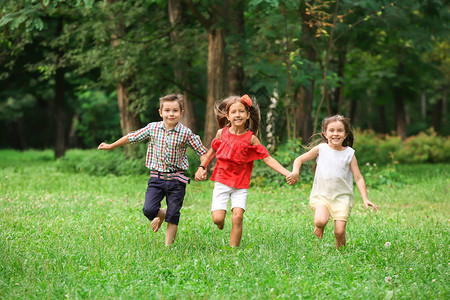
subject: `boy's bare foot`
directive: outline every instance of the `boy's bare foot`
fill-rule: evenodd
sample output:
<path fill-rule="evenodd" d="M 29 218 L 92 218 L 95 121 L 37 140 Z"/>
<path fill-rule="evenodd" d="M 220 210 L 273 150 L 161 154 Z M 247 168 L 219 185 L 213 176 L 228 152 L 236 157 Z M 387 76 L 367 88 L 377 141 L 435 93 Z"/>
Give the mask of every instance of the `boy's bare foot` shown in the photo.
<path fill-rule="evenodd" d="M 322 228 L 320 228 L 316 226 L 314 230 L 314 233 L 320 240 L 323 236 L 324 229 Z"/>
<path fill-rule="evenodd" d="M 158 215 L 153 219 L 151 223 L 151 227 L 154 232 L 157 232 L 161 226 L 165 218 L 166 213 L 166 209 L 160 209 Z"/>

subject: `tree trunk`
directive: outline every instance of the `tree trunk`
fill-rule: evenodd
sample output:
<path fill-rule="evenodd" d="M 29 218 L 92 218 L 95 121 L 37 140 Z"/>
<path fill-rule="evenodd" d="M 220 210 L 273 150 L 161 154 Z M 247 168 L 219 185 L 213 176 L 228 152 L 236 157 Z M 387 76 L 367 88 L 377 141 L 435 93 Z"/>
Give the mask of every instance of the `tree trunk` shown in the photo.
<path fill-rule="evenodd" d="M 312 114 L 314 98 L 315 82 L 312 78 L 300 87 L 300 92 L 297 99 L 298 106 L 298 110 L 296 114 L 296 122 L 300 131 L 299 134 L 305 144 L 309 140 L 313 133 L 312 124 Z M 316 61 L 316 52 L 314 49 L 314 45 L 316 41 L 315 34 L 316 27 L 310 27 L 311 15 L 306 13 L 306 7 L 304 3 L 300 10 L 300 14 L 302 22 L 302 28 L 301 45 L 305 50 L 307 59 L 312 63 Z"/>
<path fill-rule="evenodd" d="M 443 107 L 443 100 L 441 97 L 436 103 L 434 107 L 433 114 L 432 125 L 434 129 L 435 132 L 438 133 L 441 131 L 441 123 Z"/>
<path fill-rule="evenodd" d="M 138 116 L 134 112 L 130 111 L 129 106 L 130 108 L 130 102 L 128 96 L 127 87 L 121 83 L 117 83 L 116 86 L 118 103 L 120 116 L 120 122 L 123 136 L 124 135 L 139 128 L 140 124 Z"/>
<path fill-rule="evenodd" d="M 184 107 L 184 113 L 181 119 L 181 123 L 182 123 L 189 128 L 194 132 L 197 132 L 195 113 L 193 101 L 191 100 L 187 91 L 183 91 Z M 174 28 L 182 22 L 183 7 L 181 1 L 182 0 L 168 0 L 168 9 L 169 19 L 171 24 Z M 174 75 L 175 81 L 182 84 L 180 85 L 188 88 L 189 84 L 186 79 L 188 77 L 184 72 L 189 68 L 183 64 L 183 62 L 178 63 L 176 61 L 174 64 Z M 170 34 L 171 40 L 174 45 L 180 43 L 179 34 L 178 30 L 172 30 Z"/>
<path fill-rule="evenodd" d="M 57 159 L 64 156 L 66 148 L 65 129 L 65 105 L 64 101 L 65 91 L 65 68 L 59 67 L 59 63 L 63 55 L 62 51 L 58 49 L 57 51 L 57 67 L 55 75 L 55 96 L 54 100 L 55 114 L 55 144 L 54 148 L 55 154 L 55 158 Z M 62 34 L 63 26 L 63 19 L 61 16 L 58 20 L 58 35 Z"/>
<path fill-rule="evenodd" d="M 399 87 L 395 87 L 394 89 L 394 93 L 395 111 L 394 109 L 396 123 L 396 127 L 397 135 L 401 137 L 403 141 L 404 139 L 405 141 L 407 134 L 406 115 L 405 106 L 404 108 L 403 90 Z"/>
<path fill-rule="evenodd" d="M 127 80 L 119 80 L 116 84 L 117 97 L 119 110 L 121 130 L 123 135 L 124 135 L 139 128 L 140 124 L 139 116 L 135 113 L 130 110 L 130 102 L 128 96 L 127 84 Z M 120 43 L 120 39 L 117 38 L 121 36 L 121 32 L 123 29 L 123 24 L 119 22 L 116 27 L 115 31 L 112 35 L 112 39 L 111 46 L 114 47 Z M 136 152 L 137 148 L 135 147 L 130 147 L 130 145 L 125 145 L 124 148 L 125 152 L 125 156 L 130 157 Z M 108 0 L 109 3 L 113 3 L 118 0 Z M 118 60 L 116 63 L 120 63 Z"/>
<path fill-rule="evenodd" d="M 344 49 L 340 49 L 340 50 L 338 54 L 338 60 L 337 73 L 339 80 L 339 86 L 335 89 L 334 94 L 334 98 L 335 104 L 332 108 L 332 114 L 341 114 L 342 112 L 343 100 L 344 82 L 343 81 L 344 77 L 344 73 L 346 58 L 347 50 L 345 45 L 344 44 Z"/>
<path fill-rule="evenodd" d="M 223 90 L 224 88 L 224 73 L 225 51 L 225 35 L 224 30 L 221 26 L 220 21 L 223 22 L 224 18 L 223 16 L 232 12 L 228 12 L 228 8 L 230 7 L 230 0 L 218 2 L 211 7 L 211 13 L 207 20 L 198 10 L 196 6 L 191 0 L 182 0 L 193 14 L 202 25 L 208 31 L 208 51 L 207 74 L 208 81 L 207 85 L 206 114 L 203 141 L 206 146 L 209 146 L 218 129 L 218 125 L 215 117 L 214 108 L 215 102 L 221 99 L 225 94 Z"/>
<path fill-rule="evenodd" d="M 22 150 L 26 150 L 29 148 L 28 141 L 26 135 L 26 127 L 24 123 L 24 119 L 22 115 L 21 117 L 17 118 L 17 122 L 16 120 L 17 125 L 17 129 L 19 141 L 20 149 Z"/>
<path fill-rule="evenodd" d="M 64 69 L 58 68 L 55 75 L 55 96 L 54 100 L 55 110 L 55 158 L 59 158 L 65 156 L 65 117 L 64 96 L 65 90 Z"/>
<path fill-rule="evenodd" d="M 379 124 L 379 131 L 382 133 L 387 133 L 386 122 L 385 105 L 378 105 Z"/>
<path fill-rule="evenodd" d="M 243 42 L 245 38 L 244 27 L 244 7 L 241 0 L 230 0 L 231 11 L 226 16 L 230 25 L 230 30 L 227 34 L 227 38 L 231 41 L 227 45 L 226 65 L 227 77 L 227 95 L 243 95 L 244 77 L 244 71 L 242 59 L 245 55 L 244 51 Z"/>
<path fill-rule="evenodd" d="M 209 40 L 208 51 L 208 63 L 207 70 L 208 74 L 207 95 L 206 116 L 205 121 L 204 136 L 203 140 L 205 145 L 209 146 L 218 128 L 218 125 L 215 116 L 214 109 L 215 101 L 221 99 L 223 96 L 224 74 L 224 52 L 225 46 L 223 29 L 219 28 L 211 28 L 208 33 Z"/>

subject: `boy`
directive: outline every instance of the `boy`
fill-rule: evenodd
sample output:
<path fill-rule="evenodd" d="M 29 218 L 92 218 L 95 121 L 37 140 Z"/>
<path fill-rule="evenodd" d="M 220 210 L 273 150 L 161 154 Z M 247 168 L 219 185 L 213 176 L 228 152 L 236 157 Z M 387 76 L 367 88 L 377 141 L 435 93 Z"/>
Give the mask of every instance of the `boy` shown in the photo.
<path fill-rule="evenodd" d="M 148 149 L 146 157 L 146 166 L 151 170 L 142 213 L 151 221 L 151 227 L 154 232 L 158 231 L 164 219 L 168 224 L 166 231 L 165 246 L 171 245 L 175 239 L 180 216 L 180 212 L 185 194 L 186 185 L 190 179 L 183 174 L 189 167 L 186 152 L 187 146 L 191 147 L 200 157 L 207 152 L 198 135 L 193 134 L 191 130 L 179 122 L 184 112 L 184 105 L 182 95 L 176 94 L 170 94 L 160 98 L 159 113 L 163 121 L 150 123 L 145 127 L 130 133 L 111 144 L 102 143 L 98 146 L 98 150 L 110 150 L 123 145 L 149 140 Z M 161 201 L 166 196 L 167 209 L 161 209 Z"/>

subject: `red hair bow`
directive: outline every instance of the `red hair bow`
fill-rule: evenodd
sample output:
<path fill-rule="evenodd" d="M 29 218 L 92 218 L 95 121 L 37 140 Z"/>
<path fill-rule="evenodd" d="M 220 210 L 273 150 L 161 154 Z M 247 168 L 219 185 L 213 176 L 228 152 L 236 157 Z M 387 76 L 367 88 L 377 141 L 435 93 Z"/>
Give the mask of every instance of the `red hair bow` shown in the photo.
<path fill-rule="evenodd" d="M 250 107 L 252 106 L 252 101 L 250 97 L 246 94 L 241 97 L 241 101 L 245 103 Z"/>

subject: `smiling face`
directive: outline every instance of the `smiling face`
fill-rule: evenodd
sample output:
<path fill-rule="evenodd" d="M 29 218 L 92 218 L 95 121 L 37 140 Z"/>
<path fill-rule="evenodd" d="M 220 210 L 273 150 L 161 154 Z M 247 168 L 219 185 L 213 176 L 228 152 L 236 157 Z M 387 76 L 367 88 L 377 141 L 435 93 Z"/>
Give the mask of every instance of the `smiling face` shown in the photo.
<path fill-rule="evenodd" d="M 181 110 L 181 107 L 179 103 L 175 101 L 165 101 L 162 105 L 161 109 L 159 109 L 160 116 L 162 117 L 164 124 L 165 128 L 169 130 L 174 129 L 177 124 L 182 116 L 184 111 Z"/>
<path fill-rule="evenodd" d="M 227 118 L 231 124 L 232 127 L 240 127 L 244 128 L 246 123 L 250 116 L 250 114 L 247 110 L 245 106 L 242 102 L 235 102 L 229 107 L 227 115 Z"/>
<path fill-rule="evenodd" d="M 344 124 L 340 121 L 336 121 L 329 123 L 326 130 L 323 134 L 327 140 L 329 145 L 334 148 L 338 148 L 336 149 L 342 148 L 342 144 L 346 138 L 348 134 L 346 133 Z"/>

